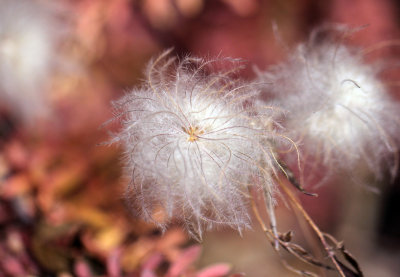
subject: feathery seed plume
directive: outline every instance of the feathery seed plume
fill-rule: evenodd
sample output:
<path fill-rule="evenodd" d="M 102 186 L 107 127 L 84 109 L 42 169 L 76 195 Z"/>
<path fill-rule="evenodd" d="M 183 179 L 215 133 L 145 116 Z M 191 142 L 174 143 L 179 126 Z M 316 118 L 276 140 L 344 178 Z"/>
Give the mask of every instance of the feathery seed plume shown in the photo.
<path fill-rule="evenodd" d="M 264 93 L 271 95 L 275 98 L 275 103 L 288 111 L 285 126 L 290 132 L 302 142 L 305 155 L 311 155 L 329 169 L 337 168 L 353 171 L 360 162 L 367 166 L 377 178 L 381 178 L 386 170 L 390 170 L 393 176 L 397 170 L 397 163 L 399 120 L 400 107 L 392 100 L 378 76 L 381 66 L 365 63 L 361 50 L 344 44 L 332 35 L 328 35 L 322 30 L 316 30 L 312 35 L 310 41 L 299 45 L 290 55 L 287 61 L 259 74 L 259 80 L 264 83 Z M 336 28 L 336 32 L 343 36 L 344 29 Z"/>
<path fill-rule="evenodd" d="M 240 231 L 249 226 L 248 201 L 248 187 L 256 178 L 265 193 L 269 204 L 271 221 L 274 222 L 273 207 L 273 195 L 274 189 L 273 176 L 276 166 L 273 142 L 283 138 L 275 132 L 271 108 L 254 108 L 254 101 L 259 92 L 250 85 L 235 81 L 232 77 L 237 68 L 230 70 L 219 70 L 210 71 L 220 59 L 206 61 L 202 59 L 188 57 L 178 62 L 173 58 L 168 58 L 168 51 L 149 63 L 146 75 L 147 79 L 141 87 L 133 89 L 124 97 L 115 103 L 117 118 L 121 121 L 122 129 L 115 137 L 114 141 L 122 142 L 125 152 L 126 172 L 131 181 L 128 191 L 131 196 L 134 208 L 144 219 L 154 222 L 163 228 L 177 220 L 183 223 L 188 231 L 196 238 L 201 239 L 203 230 L 216 226 L 229 226 Z M 270 123 L 269 128 L 265 128 L 266 121 Z"/>
<path fill-rule="evenodd" d="M 20 117 L 26 121 L 32 121 L 32 119 L 45 114 L 47 109 L 45 92 L 50 78 L 60 59 L 57 47 L 63 33 L 67 30 L 59 17 L 58 8 L 32 0 L 0 0 L 0 98 L 3 103 L 8 105 L 4 108 L 11 109 L 15 116 Z"/>

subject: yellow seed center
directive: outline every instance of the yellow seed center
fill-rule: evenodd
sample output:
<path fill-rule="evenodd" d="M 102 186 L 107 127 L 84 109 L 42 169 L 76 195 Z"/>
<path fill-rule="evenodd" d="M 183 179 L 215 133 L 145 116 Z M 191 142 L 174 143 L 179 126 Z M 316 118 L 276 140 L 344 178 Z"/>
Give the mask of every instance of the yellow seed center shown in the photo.
<path fill-rule="evenodd" d="M 193 142 L 197 140 L 198 140 L 200 135 L 204 134 L 204 131 L 199 129 L 196 125 L 195 127 L 190 126 L 189 128 L 182 127 L 183 130 L 189 135 L 187 139 L 189 142 Z"/>

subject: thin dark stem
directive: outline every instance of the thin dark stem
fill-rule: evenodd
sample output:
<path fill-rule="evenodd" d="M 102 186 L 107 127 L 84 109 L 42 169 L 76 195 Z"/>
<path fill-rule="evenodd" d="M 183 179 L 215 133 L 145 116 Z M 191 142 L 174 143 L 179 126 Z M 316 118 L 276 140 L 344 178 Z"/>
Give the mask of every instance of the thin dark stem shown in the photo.
<path fill-rule="evenodd" d="M 337 270 L 341 277 L 347 277 L 344 273 L 335 256 L 335 254 L 333 250 L 326 240 L 323 232 L 321 232 L 319 228 L 308 214 L 304 209 L 298 200 L 294 195 L 292 191 L 287 187 L 285 183 L 278 179 L 280 186 L 285 193 L 289 198 L 291 202 L 300 212 L 306 221 L 314 231 L 318 237 L 322 244 L 329 257 Z"/>

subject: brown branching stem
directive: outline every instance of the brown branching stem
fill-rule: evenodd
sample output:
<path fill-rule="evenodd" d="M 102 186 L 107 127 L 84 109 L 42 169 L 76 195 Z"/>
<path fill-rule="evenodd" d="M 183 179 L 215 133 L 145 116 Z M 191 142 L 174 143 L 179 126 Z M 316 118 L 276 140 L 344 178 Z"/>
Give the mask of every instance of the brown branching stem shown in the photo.
<path fill-rule="evenodd" d="M 273 246 L 278 242 L 281 247 L 288 252 L 300 260 L 306 263 L 311 264 L 318 267 L 330 270 L 334 270 L 334 268 L 324 264 L 315 259 L 311 256 L 300 246 L 290 242 L 292 236 L 292 232 L 281 234 L 277 237 L 271 229 L 267 227 L 261 215 L 257 204 L 253 197 L 251 199 L 251 204 L 254 215 L 259 223 L 263 231 Z M 314 273 L 302 270 L 299 270 L 289 265 L 281 256 L 279 249 L 273 247 L 273 248 L 281 258 L 281 261 L 285 268 L 292 272 L 302 276 L 308 276 L 315 277 L 318 276 Z"/>
<path fill-rule="evenodd" d="M 278 160 L 279 166 L 284 174 L 291 184 L 304 194 L 310 196 L 316 197 L 319 196 L 315 193 L 312 193 L 305 190 L 301 184 L 296 178 L 294 174 L 286 164 L 286 163 L 281 160 Z"/>
<path fill-rule="evenodd" d="M 327 242 L 323 233 L 304 209 L 303 207 L 293 193 L 287 186 L 286 184 L 279 179 L 278 180 L 280 186 L 285 193 L 289 198 L 291 202 L 298 210 L 302 215 L 306 221 L 314 231 L 319 239 L 324 248 L 333 264 L 340 275 L 342 277 L 347 277 L 344 273 L 335 256 L 335 254 L 331 247 Z"/>

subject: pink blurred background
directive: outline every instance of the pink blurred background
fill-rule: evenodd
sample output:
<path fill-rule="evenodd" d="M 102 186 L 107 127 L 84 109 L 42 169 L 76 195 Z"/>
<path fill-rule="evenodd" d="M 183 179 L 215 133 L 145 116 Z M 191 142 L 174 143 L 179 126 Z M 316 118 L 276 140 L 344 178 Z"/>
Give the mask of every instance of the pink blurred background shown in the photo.
<path fill-rule="evenodd" d="M 292 276 L 282 265 L 256 224 L 253 231 L 245 232 L 242 237 L 230 230 L 213 231 L 205 236 L 202 255 L 196 248 L 188 249 L 184 247 L 192 243 L 180 229 L 174 229 L 162 237 L 151 225 L 139 221 L 130 215 L 122 200 L 123 188 L 127 180 L 121 177 L 120 148 L 100 145 L 109 139 L 104 123 L 112 117 L 110 101 L 117 99 L 132 87 L 141 83 L 143 69 L 149 59 L 171 46 L 177 56 L 193 55 L 204 57 L 221 55 L 244 59 L 248 65 L 243 72 L 243 78 L 250 79 L 255 76 L 253 65 L 263 69 L 284 59 L 287 50 L 306 39 L 313 29 L 326 23 L 342 23 L 352 27 L 366 26 L 350 38 L 348 43 L 364 48 L 376 46 L 388 41 L 388 47 L 380 47 L 367 58 L 373 61 L 383 59 L 395 63 L 399 60 L 400 3 L 393 0 L 335 0 L 323 1 L 301 0 L 117 0 L 110 1 L 96 0 L 64 1 L 60 5 L 61 17 L 68 18 L 69 37 L 58 46 L 65 57 L 76 65 L 76 69 L 61 73 L 52 77 L 48 96 L 52 111 L 51 117 L 26 125 L 20 121 L 11 107 L 2 106 L 0 133 L 0 169 L 2 180 L 0 187 L 0 261 L 0 276 L 100 276 L 164 276 L 166 265 L 187 263 L 185 276 L 223 276 L 229 272 L 245 272 L 247 276 Z M 374 193 L 362 186 L 356 186 L 332 180 L 330 184 L 316 189 L 319 198 L 300 196 L 305 208 L 324 231 L 334 234 L 358 258 L 366 276 L 400 276 L 400 180 L 385 184 L 376 184 L 380 192 Z M 294 230 L 298 242 L 312 245 L 315 238 L 299 224 L 294 213 L 280 201 L 277 215 L 281 231 Z M 383 76 L 394 96 L 398 99 L 399 71 L 393 68 Z M 223 261 L 220 275 L 201 275 L 197 269 Z M 276 24 L 281 42 L 273 31 L 272 24 Z M 49 6 L 50 1 L 40 1 Z"/>

